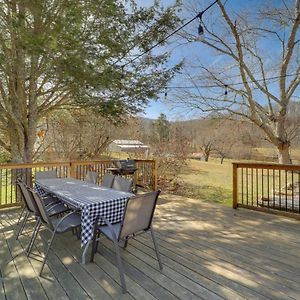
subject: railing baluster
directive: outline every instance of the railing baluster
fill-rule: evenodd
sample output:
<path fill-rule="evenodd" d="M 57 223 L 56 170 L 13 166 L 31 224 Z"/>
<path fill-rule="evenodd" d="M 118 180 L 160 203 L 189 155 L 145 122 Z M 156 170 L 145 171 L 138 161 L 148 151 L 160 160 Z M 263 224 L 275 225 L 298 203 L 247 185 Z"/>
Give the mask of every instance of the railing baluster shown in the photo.
<path fill-rule="evenodd" d="M 287 211 L 287 193 L 288 189 L 287 191 L 287 187 L 288 183 L 287 185 L 288 180 L 287 177 L 288 179 L 287 174 L 287 170 L 285 170 L 285 206 Z M 280 208 L 281 210 L 281 207 Z"/>
<path fill-rule="evenodd" d="M 253 188 L 253 168 L 251 168 L 251 197 L 252 207 L 253 205 L 253 196 L 254 198 L 253 190 L 254 186 Z"/>
<path fill-rule="evenodd" d="M 241 185 L 242 199 L 242 204 L 244 204 L 244 168 L 241 168 Z"/>
<path fill-rule="evenodd" d="M 268 201 L 267 199 L 268 203 L 268 208 L 269 206 L 270 198 L 269 191 L 270 193 L 269 188 L 270 181 L 269 178 L 270 180 L 269 169 L 267 169 L 267 170 L 267 197 Z"/>
<path fill-rule="evenodd" d="M 298 173 L 298 211 L 300 214 L 300 171 L 296 172 Z"/>
<path fill-rule="evenodd" d="M 3 196 L 2 198 L 3 192 L 2 193 L 3 190 L 2 179 L 3 173 L 2 175 L 3 170 L 1 168 L 0 173 L 0 205 L 4 204 L 3 203 L 3 198 L 2 200 Z"/>
<path fill-rule="evenodd" d="M 275 202 L 275 192 L 276 188 L 275 183 L 275 169 L 272 170 L 273 178 L 273 202 Z"/>
<path fill-rule="evenodd" d="M 264 174 L 263 169 L 262 167 L 261 172 L 262 176 L 261 174 L 262 180 L 262 197 L 261 195 L 263 206 L 264 204 Z"/>
<path fill-rule="evenodd" d="M 281 206 L 281 170 L 279 170 L 279 206 Z M 275 201 L 274 204 L 275 206 Z"/>
<path fill-rule="evenodd" d="M 292 171 L 291 175 L 292 179 L 292 211 L 294 211 L 294 172 L 292 169 L 291 173 Z"/>
<path fill-rule="evenodd" d="M 248 168 L 246 168 L 246 201 L 247 205 L 249 205 L 248 200 L 249 202 L 248 195 Z"/>
<path fill-rule="evenodd" d="M 6 187 L 5 190 L 5 203 L 8 204 L 8 170 L 6 170 L 5 179 L 5 184 L 6 182 L 5 187 Z"/>
<path fill-rule="evenodd" d="M 10 203 L 13 203 L 13 192 L 14 186 L 13 181 L 14 173 L 11 169 L 10 174 Z"/>

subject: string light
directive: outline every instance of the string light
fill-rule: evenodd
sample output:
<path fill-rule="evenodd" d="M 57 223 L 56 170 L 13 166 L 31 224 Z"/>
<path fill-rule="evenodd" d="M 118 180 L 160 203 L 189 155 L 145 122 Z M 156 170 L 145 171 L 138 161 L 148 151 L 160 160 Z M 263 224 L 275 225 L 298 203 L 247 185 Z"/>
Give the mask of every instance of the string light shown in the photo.
<path fill-rule="evenodd" d="M 228 89 L 227 91 L 228 85 L 225 85 L 225 90 L 224 95 L 227 96 L 228 94 Z"/>
<path fill-rule="evenodd" d="M 194 21 L 195 20 L 199 18 L 200 19 L 200 23 L 198 28 L 198 32 L 199 36 L 204 36 L 204 30 L 201 24 L 202 17 L 204 13 L 208 10 L 220 0 L 215 0 L 215 1 L 202 11 L 197 14 L 197 15 L 187 22 L 178 28 L 174 31 L 169 34 L 165 37 L 160 40 L 152 46 L 126 63 L 122 65 L 123 68 L 128 65 L 132 63 L 155 48 L 166 41 L 167 40 L 172 36 Z M 125 58 L 124 56 L 122 59 Z M 120 61 L 121 59 L 117 60 Z"/>
<path fill-rule="evenodd" d="M 198 34 L 200 38 L 204 37 L 204 30 L 202 24 L 202 13 L 199 17 L 199 21 Z"/>

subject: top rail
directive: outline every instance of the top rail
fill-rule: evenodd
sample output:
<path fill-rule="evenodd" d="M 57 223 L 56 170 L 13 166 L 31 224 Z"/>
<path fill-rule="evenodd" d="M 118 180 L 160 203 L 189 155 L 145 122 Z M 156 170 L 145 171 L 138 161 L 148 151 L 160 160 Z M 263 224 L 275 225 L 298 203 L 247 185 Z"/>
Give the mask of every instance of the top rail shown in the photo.
<path fill-rule="evenodd" d="M 87 171 L 95 171 L 99 173 L 101 180 L 105 173 L 110 172 L 106 169 L 113 166 L 113 160 L 93 160 L 91 161 L 80 161 L 58 162 L 36 163 L 16 163 L 0 164 L 0 208 L 4 207 L 20 205 L 22 200 L 20 193 L 16 185 L 16 179 L 20 177 L 27 182 L 28 185 L 32 185 L 34 181 L 35 172 L 39 171 L 56 170 L 58 177 L 72 177 L 83 180 L 85 178 Z M 157 164 L 155 160 L 135 160 L 137 171 L 132 176 L 136 184 L 147 189 L 157 189 Z"/>
<path fill-rule="evenodd" d="M 282 215 L 300 219 L 300 165 L 288 165 L 264 163 L 240 162 L 233 162 L 233 208 L 243 207 Z"/>
<path fill-rule="evenodd" d="M 232 165 L 237 168 L 250 168 L 254 169 L 259 168 L 267 169 L 286 170 L 300 170 L 300 165 L 283 164 L 279 164 L 261 163 L 256 163 L 238 162 L 233 162 Z"/>
<path fill-rule="evenodd" d="M 52 162 L 50 163 L 14 163 L 0 164 L 0 169 L 22 169 L 29 168 L 44 167 L 63 166 L 69 166 L 70 164 L 70 162 Z"/>

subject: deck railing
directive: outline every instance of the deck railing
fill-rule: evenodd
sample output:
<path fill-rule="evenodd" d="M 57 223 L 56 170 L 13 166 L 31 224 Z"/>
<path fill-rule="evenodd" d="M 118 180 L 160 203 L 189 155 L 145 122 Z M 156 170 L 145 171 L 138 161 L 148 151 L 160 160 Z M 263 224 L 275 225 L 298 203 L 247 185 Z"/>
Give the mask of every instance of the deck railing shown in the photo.
<path fill-rule="evenodd" d="M 284 165 L 274 164 L 252 163 L 233 163 L 233 208 L 243 207 L 263 211 L 295 217 L 300 219 L 300 165 Z"/>
<path fill-rule="evenodd" d="M 100 177 L 100 181 L 105 173 L 108 172 L 106 169 L 113 166 L 113 162 L 110 160 L 97 160 L 93 161 L 79 161 L 69 162 L 47 163 L 19 164 L 0 164 L 0 208 L 20 205 L 21 198 L 19 190 L 16 186 L 16 179 L 20 177 L 27 182 L 28 186 L 34 184 L 34 175 L 36 171 L 56 170 L 58 177 L 68 177 L 68 176 L 83 180 L 88 170 L 89 171 L 95 171 L 99 173 Z M 133 177 L 135 184 L 146 189 L 150 189 L 157 190 L 157 164 L 155 160 L 135 160 L 137 169 Z"/>

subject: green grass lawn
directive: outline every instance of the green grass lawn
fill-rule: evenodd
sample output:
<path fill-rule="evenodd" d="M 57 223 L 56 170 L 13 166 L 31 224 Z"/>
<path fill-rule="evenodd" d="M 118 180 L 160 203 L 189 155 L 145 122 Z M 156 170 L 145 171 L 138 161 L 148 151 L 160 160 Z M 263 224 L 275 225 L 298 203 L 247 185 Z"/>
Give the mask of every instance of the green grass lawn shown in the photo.
<path fill-rule="evenodd" d="M 180 174 L 181 186 L 178 191 L 179 194 L 211 202 L 219 203 L 227 205 L 231 205 L 232 201 L 232 165 L 231 161 L 225 161 L 221 166 L 220 160 L 212 159 L 207 162 L 196 160 L 188 160 L 187 164 Z"/>
<path fill-rule="evenodd" d="M 0 190 L 0 205 L 11 204 L 15 202 L 16 200 L 15 201 L 16 196 L 15 195 L 15 187 L 14 187 L 11 185 L 4 185 Z"/>

